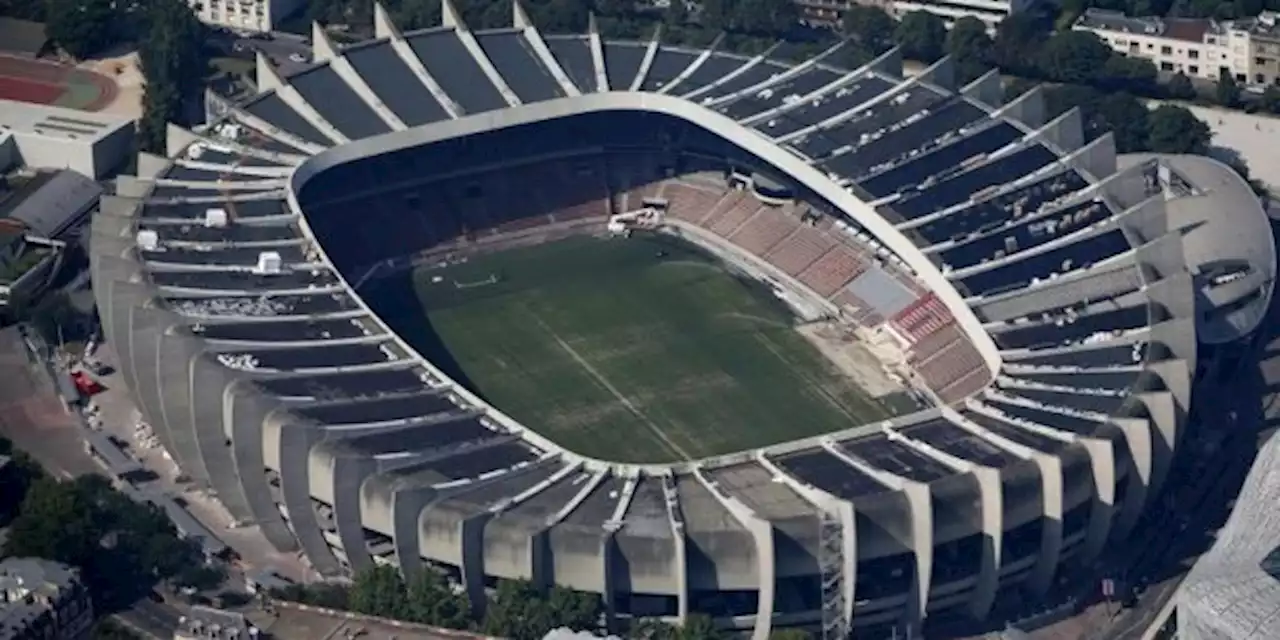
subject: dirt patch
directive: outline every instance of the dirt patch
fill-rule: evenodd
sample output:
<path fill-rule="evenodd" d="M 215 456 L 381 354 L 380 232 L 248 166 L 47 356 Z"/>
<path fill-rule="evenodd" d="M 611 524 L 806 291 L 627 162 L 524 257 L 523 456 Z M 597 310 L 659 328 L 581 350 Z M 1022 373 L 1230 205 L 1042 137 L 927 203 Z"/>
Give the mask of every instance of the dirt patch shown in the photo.
<path fill-rule="evenodd" d="M 814 345 L 839 371 L 853 380 L 862 389 L 874 397 L 880 398 L 904 391 L 903 385 L 890 377 L 880 360 L 868 350 L 852 331 L 834 322 L 803 324 L 796 330 Z"/>
<path fill-rule="evenodd" d="M 90 72 L 99 79 L 102 86 L 102 94 L 94 104 L 92 110 L 132 118 L 142 117 L 142 99 L 145 85 L 137 52 L 130 52 L 118 56 L 84 61 L 78 65 L 79 69 Z"/>

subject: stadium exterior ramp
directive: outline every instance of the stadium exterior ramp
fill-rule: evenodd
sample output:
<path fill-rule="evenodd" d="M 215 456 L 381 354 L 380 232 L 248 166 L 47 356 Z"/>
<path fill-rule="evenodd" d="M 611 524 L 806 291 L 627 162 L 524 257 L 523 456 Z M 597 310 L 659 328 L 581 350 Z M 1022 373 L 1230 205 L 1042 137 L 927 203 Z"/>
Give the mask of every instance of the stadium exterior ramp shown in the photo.
<path fill-rule="evenodd" d="M 765 638 L 774 625 L 819 624 L 830 634 L 881 637 L 891 628 L 998 614 L 1016 589 L 1044 597 L 1064 564 L 1086 562 L 1128 531 L 1160 487 L 1187 414 L 1203 307 L 1269 297 L 1275 252 L 1246 254 L 1228 265 L 1255 289 L 1207 295 L 1171 208 L 1192 195 L 1171 178 L 1166 158 L 1146 158 L 1120 169 L 1110 135 L 1086 143 L 1077 110 L 1049 119 L 1038 88 L 1004 104 L 995 72 L 960 88 L 949 58 L 908 79 L 894 50 L 852 71 L 832 64 L 842 45 L 798 66 L 775 58 L 781 47 L 754 57 L 647 42 L 607 42 L 593 25 L 586 35 L 542 35 L 517 3 L 512 28 L 473 33 L 446 2 L 441 27 L 402 35 L 377 6 L 375 41 L 339 49 L 317 28 L 314 65 L 286 78 L 259 59 L 259 95 L 239 104 L 208 95 L 209 125 L 193 132 L 171 126 L 166 157 L 145 155 L 93 220 L 91 265 L 102 324 L 143 416 L 194 483 L 212 488 L 237 520 L 257 525 L 278 549 L 302 551 L 318 572 L 336 578 L 375 563 L 398 563 L 407 573 L 434 566 L 464 586 L 479 608 L 492 579 L 520 578 L 602 594 L 611 625 L 638 616 L 680 619 L 697 611 Z M 898 336 L 934 405 L 909 416 L 759 450 L 669 465 L 627 466 L 566 451 L 456 384 L 391 331 L 350 286 L 370 263 L 411 255 L 461 235 L 450 215 L 418 216 L 395 185 L 494 161 L 481 140 L 498 141 L 511 171 L 532 171 L 550 156 L 562 163 L 526 183 L 575 187 L 588 174 L 608 188 L 590 208 L 567 202 L 565 210 L 595 221 L 639 203 L 661 201 L 679 225 L 737 249 L 850 323 Z M 1245 335 L 1257 321 L 1241 312 L 1232 329 Z"/>

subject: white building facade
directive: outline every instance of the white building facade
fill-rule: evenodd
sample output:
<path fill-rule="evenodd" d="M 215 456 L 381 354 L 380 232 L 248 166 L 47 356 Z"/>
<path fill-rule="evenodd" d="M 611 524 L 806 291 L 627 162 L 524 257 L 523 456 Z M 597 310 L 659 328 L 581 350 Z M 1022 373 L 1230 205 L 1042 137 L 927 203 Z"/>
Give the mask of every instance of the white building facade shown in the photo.
<path fill-rule="evenodd" d="M 1182 73 L 1191 78 L 1216 81 L 1224 71 L 1241 83 L 1253 84 L 1255 77 L 1252 60 L 1255 42 L 1249 31 L 1231 23 L 1200 19 L 1145 17 L 1128 17 L 1119 12 L 1090 9 L 1075 22 L 1073 30 L 1092 32 L 1119 54 L 1150 60 L 1161 73 Z"/>
<path fill-rule="evenodd" d="M 300 8 L 301 0 L 189 0 L 190 5 L 200 21 L 211 26 L 222 27 L 238 31 L 257 32 L 270 32 L 286 17 Z"/>

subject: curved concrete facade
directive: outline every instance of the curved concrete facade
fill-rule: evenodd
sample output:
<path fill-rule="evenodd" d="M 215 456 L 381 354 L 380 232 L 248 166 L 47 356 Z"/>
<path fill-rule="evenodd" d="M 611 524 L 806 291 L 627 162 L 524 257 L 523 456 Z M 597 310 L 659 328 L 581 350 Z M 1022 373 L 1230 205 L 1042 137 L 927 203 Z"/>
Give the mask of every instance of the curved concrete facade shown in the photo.
<path fill-rule="evenodd" d="M 599 35 L 543 36 L 516 7 L 515 29 L 472 34 L 448 5 L 444 27 L 403 35 L 377 10 L 378 41 L 341 49 L 316 32 L 317 65 L 286 79 L 260 64 L 261 96 L 236 106 L 211 96 L 209 133 L 170 130 L 170 158 L 141 158 L 146 175 L 123 181 L 92 222 L 92 272 L 106 339 L 116 345 L 126 382 L 162 443 L 195 481 L 213 488 L 236 518 L 257 524 L 277 548 L 302 551 L 319 572 L 337 577 L 377 562 L 397 563 L 408 573 L 436 566 L 466 587 L 478 608 L 492 579 L 521 578 L 602 594 L 611 624 L 639 616 L 683 617 L 701 611 L 763 639 L 774 626 L 823 623 L 874 637 L 888 629 L 956 616 L 985 617 L 1014 584 L 1045 595 L 1064 564 L 1085 562 L 1127 533 L 1164 478 L 1188 412 L 1199 330 L 1194 272 L 1170 210 L 1184 197 L 1161 157 L 1118 170 L 1110 136 L 1085 143 L 1078 112 L 1048 121 L 1038 89 L 1004 105 L 995 73 L 957 88 L 948 59 L 907 80 L 894 51 L 857 70 L 679 49 L 656 43 L 603 42 Z M 384 213 L 434 238 L 437 221 L 386 204 L 466 166 L 431 160 L 450 145 L 471 145 L 476 165 L 499 161 L 520 167 L 600 161 L 609 212 L 630 207 L 651 191 L 666 195 L 673 228 L 743 259 L 849 323 L 899 334 L 935 406 L 885 422 L 761 449 L 673 465 L 628 466 L 567 452 L 456 384 L 402 341 L 353 288 L 413 231 L 384 224 Z M 770 239 L 679 218 L 684 197 L 747 164 L 794 189 L 811 227 L 777 216 L 787 232 Z M 861 276 L 817 266 L 842 249 L 867 258 Z M 619 132 L 656 122 L 678 136 L 639 146 Z M 1244 258 L 1258 272 L 1274 273 L 1274 251 Z M 911 300 L 865 299 L 895 283 Z M 535 138 L 549 127 L 581 127 L 580 135 Z M 706 195 L 718 208 L 734 197 L 724 184 Z M 478 145 L 496 135 L 504 135 L 500 153 Z M 596 127 L 605 117 L 635 126 Z M 926 331 L 914 317 L 937 319 Z"/>

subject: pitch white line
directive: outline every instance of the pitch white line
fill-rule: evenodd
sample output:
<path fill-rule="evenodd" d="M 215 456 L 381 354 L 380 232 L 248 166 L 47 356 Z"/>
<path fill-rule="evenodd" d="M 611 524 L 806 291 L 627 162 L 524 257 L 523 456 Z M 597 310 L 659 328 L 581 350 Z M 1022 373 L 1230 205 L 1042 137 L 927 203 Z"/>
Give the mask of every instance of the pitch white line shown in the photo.
<path fill-rule="evenodd" d="M 530 314 L 534 319 L 556 342 L 560 347 L 584 369 L 599 384 L 613 395 L 621 405 L 648 426 L 651 431 L 670 449 L 688 461 L 693 461 L 694 457 L 667 436 L 660 427 L 649 418 L 633 403 L 628 399 L 570 345 L 562 339 L 535 313 L 529 310 Z"/>

